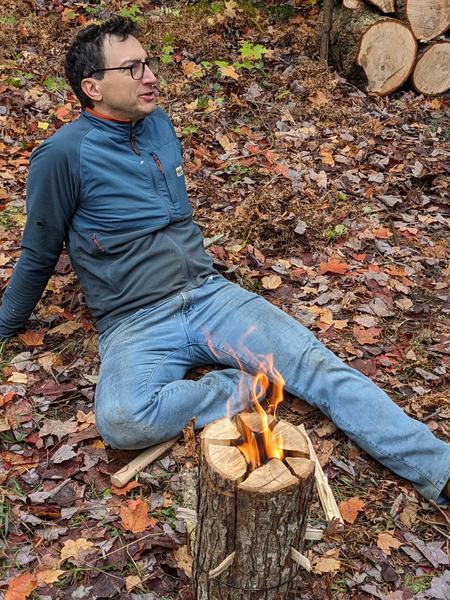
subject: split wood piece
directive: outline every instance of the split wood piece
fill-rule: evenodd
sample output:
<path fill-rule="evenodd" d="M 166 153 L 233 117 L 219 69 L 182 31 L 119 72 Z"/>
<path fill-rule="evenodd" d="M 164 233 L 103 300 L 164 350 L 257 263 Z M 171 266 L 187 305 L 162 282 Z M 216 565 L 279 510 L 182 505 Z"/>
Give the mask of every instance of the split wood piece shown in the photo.
<path fill-rule="evenodd" d="M 236 427 L 242 434 L 245 427 L 254 433 L 262 433 L 264 428 L 264 424 L 262 419 L 258 412 L 241 412 L 236 417 Z M 272 415 L 266 415 L 267 421 L 267 426 L 272 430 L 275 425 L 276 421 Z"/>
<path fill-rule="evenodd" d="M 206 447 L 210 441 L 217 445 L 229 446 L 236 442 L 240 439 L 241 435 L 239 431 L 231 420 L 227 418 L 222 418 L 212 423 L 205 427 L 201 434 L 201 441 L 202 447 Z"/>
<path fill-rule="evenodd" d="M 415 37 L 422 42 L 427 42 L 444 33 L 450 27 L 450 0 L 397 0 L 396 5 L 396 11 L 398 16 L 409 24 Z"/>
<path fill-rule="evenodd" d="M 273 429 L 272 434 L 272 439 L 274 443 L 278 443 L 280 440 L 280 445 L 284 451 L 286 456 L 309 458 L 310 453 L 307 440 L 303 434 L 299 431 L 297 427 L 287 421 L 282 420 L 277 423 Z"/>
<path fill-rule="evenodd" d="M 278 459 L 273 459 L 251 473 L 247 479 L 239 483 L 240 472 L 236 472 L 234 458 L 228 459 L 226 468 L 222 463 L 217 469 L 215 450 L 224 446 L 216 445 L 210 437 L 208 444 L 202 445 L 200 461 L 197 521 L 193 576 L 194 595 L 199 600 L 279 600 L 287 598 L 300 569 L 291 556 L 291 547 L 301 553 L 304 539 L 313 481 L 312 474 L 302 480 Z M 217 573 L 217 569 L 225 564 L 226 568 L 212 579 L 209 572 Z M 235 552 L 233 559 L 228 558 Z"/>
<path fill-rule="evenodd" d="M 111 475 L 111 481 L 114 486 L 119 487 L 125 486 L 135 475 L 157 459 L 174 445 L 178 439 L 177 437 L 156 445 L 150 447 L 141 453 L 128 464 L 115 473 Z"/>
<path fill-rule="evenodd" d="M 362 10 L 366 7 L 365 6 L 364 0 L 343 0 L 343 6 L 349 9 L 354 10 Z"/>
<path fill-rule="evenodd" d="M 371 94 L 378 95 L 385 95 L 395 90 L 404 83 L 412 71 L 415 61 L 417 50 L 417 45 L 414 37 L 408 26 L 397 19 L 387 18 L 367 5 L 363 10 L 352 10 L 341 6 L 336 10 L 330 37 L 330 63 L 347 79 L 355 85 Z"/>
<path fill-rule="evenodd" d="M 433 43 L 428 46 L 418 60 L 415 66 L 412 77 L 412 83 L 417 91 L 426 95 L 432 95 L 441 94 L 447 91 L 450 87 L 450 41 L 439 41 Z"/>
<path fill-rule="evenodd" d="M 237 447 L 209 444 L 204 450 L 206 459 L 222 478 L 232 481 L 241 482 L 246 474 L 248 466 L 244 457 Z"/>
<path fill-rule="evenodd" d="M 395 12 L 395 0 L 368 0 L 368 3 L 369 2 L 384 13 L 391 13 Z"/>
<path fill-rule="evenodd" d="M 322 507 L 328 522 L 335 520 L 337 520 L 342 526 L 344 523 L 338 507 L 333 493 L 329 485 L 328 480 L 321 466 L 313 446 L 309 437 L 303 424 L 299 426 L 299 430 L 305 435 L 309 446 L 311 460 L 315 462 L 315 481 Z"/>

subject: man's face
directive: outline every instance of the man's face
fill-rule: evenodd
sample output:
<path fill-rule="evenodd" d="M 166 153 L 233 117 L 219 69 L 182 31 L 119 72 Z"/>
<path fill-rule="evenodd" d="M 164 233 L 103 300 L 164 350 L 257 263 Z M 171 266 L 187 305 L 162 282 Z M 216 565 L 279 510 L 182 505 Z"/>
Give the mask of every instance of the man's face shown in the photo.
<path fill-rule="evenodd" d="M 149 114 L 155 109 L 157 89 L 156 90 L 157 79 L 146 65 L 142 79 L 134 80 L 131 76 L 130 70 L 124 70 L 104 71 L 103 79 L 96 81 L 100 92 L 99 99 L 94 99 L 95 110 L 103 114 L 120 119 L 128 119 L 135 121 Z M 147 53 L 137 39 L 131 36 L 123 40 L 115 36 L 107 36 L 104 41 L 103 46 L 105 61 L 105 68 L 129 66 L 136 62 L 141 62 L 147 58 Z"/>

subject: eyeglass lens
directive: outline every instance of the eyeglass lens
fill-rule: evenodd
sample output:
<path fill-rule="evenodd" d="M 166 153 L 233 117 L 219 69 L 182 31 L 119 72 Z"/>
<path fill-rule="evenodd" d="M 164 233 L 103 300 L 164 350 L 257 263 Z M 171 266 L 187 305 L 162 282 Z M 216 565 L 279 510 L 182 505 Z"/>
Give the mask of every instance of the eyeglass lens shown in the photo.
<path fill-rule="evenodd" d="M 159 70 L 159 58 L 148 57 L 144 62 L 135 63 L 132 67 L 131 72 L 133 79 L 141 79 L 144 75 L 145 66 L 146 64 L 155 76 Z"/>

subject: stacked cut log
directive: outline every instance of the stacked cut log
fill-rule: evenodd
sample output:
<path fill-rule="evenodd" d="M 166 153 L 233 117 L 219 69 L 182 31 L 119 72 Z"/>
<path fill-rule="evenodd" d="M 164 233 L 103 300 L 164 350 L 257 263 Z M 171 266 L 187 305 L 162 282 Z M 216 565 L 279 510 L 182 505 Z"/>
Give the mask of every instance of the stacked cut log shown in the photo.
<path fill-rule="evenodd" d="M 443 37 L 450 25 L 450 0 L 343 0 L 339 0 L 339 4 L 335 9 L 330 37 L 330 62 L 350 81 L 366 89 L 368 93 L 376 95 L 387 95 L 403 85 L 409 77 L 416 90 L 427 95 L 442 94 L 450 88 L 450 39 Z"/>

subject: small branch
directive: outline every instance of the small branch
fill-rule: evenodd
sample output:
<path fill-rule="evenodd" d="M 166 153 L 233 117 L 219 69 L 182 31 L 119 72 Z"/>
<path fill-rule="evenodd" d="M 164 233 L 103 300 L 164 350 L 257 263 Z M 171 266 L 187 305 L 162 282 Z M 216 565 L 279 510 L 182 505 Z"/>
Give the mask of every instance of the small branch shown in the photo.
<path fill-rule="evenodd" d="M 209 571 L 209 575 L 208 573 L 210 579 L 217 577 L 219 575 L 224 571 L 231 565 L 234 560 L 235 555 L 235 551 L 228 556 L 215 568 Z"/>
<path fill-rule="evenodd" d="M 330 38 L 330 34 L 332 26 L 333 8 L 334 0 L 324 0 L 323 11 L 323 20 L 321 36 L 320 51 L 319 55 L 321 62 L 328 64 L 329 48 Z"/>
<path fill-rule="evenodd" d="M 307 572 L 311 572 L 311 564 L 308 558 L 302 554 L 297 550 L 295 548 L 291 547 L 290 552 L 290 556 L 292 560 L 304 568 Z"/>

